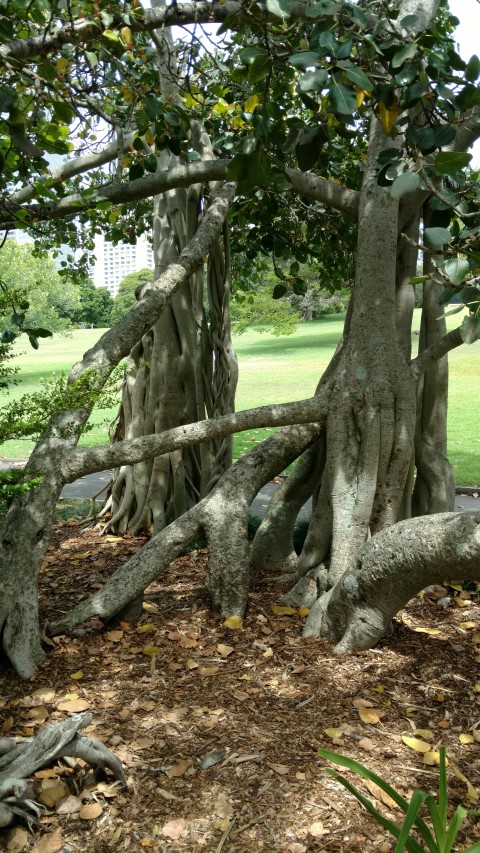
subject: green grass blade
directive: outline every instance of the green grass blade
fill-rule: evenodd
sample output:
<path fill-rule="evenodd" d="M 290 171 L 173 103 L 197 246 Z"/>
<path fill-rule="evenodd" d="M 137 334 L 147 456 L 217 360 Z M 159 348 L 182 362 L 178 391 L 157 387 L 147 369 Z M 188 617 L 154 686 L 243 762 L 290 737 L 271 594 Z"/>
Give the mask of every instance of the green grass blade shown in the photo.
<path fill-rule="evenodd" d="M 477 842 L 476 842 L 465 850 L 464 849 L 463 853 L 480 853 L 480 841 L 479 841 Z"/>
<path fill-rule="evenodd" d="M 380 787 L 383 791 L 389 795 L 392 799 L 403 811 L 406 815 L 409 804 L 405 798 L 403 797 L 381 777 L 371 771 L 363 765 L 349 758 L 326 749 L 319 749 L 318 754 L 325 759 L 335 764 L 345 767 L 365 779 L 372 781 Z M 437 853 L 436 848 L 435 841 L 430 830 L 422 818 L 417 815 L 416 826 L 431 853 Z"/>
<path fill-rule="evenodd" d="M 439 783 L 438 806 L 439 815 L 444 828 L 447 826 L 448 802 L 447 776 L 446 771 L 445 747 L 441 746 L 439 749 L 440 758 L 439 773 Z"/>
<path fill-rule="evenodd" d="M 451 851 L 457 835 L 467 815 L 467 810 L 461 806 L 458 806 L 448 827 L 445 840 L 445 853 L 449 853 Z M 479 846 L 477 850 L 480 850 Z"/>
<path fill-rule="evenodd" d="M 444 849 L 446 841 L 446 817 L 442 822 L 442 816 L 440 810 L 432 796 L 429 794 L 426 798 L 426 804 L 429 812 L 433 827 L 436 842 L 439 853 L 444 853 Z"/>
<path fill-rule="evenodd" d="M 403 853 L 407 845 L 410 835 L 410 831 L 415 823 L 423 803 L 428 795 L 423 791 L 416 789 L 413 793 L 400 832 L 395 849 L 395 853 Z"/>
<path fill-rule="evenodd" d="M 376 821 L 380 825 L 398 839 L 400 832 L 400 828 L 392 821 L 385 817 L 376 809 L 371 801 L 366 797 L 352 784 L 340 774 L 336 771 L 326 767 L 326 772 L 330 774 L 345 787 L 364 807 L 367 811 Z M 405 846 L 408 853 L 424 853 L 423 849 L 413 838 L 408 838 Z"/>

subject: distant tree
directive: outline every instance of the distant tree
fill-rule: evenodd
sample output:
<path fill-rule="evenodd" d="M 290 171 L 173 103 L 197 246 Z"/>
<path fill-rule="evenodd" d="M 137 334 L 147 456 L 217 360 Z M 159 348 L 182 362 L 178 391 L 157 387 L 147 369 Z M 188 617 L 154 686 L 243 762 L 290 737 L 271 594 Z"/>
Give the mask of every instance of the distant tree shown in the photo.
<path fill-rule="evenodd" d="M 137 288 L 141 288 L 144 284 L 153 280 L 153 270 L 147 268 L 143 268 L 139 271 L 128 274 L 120 283 L 118 292 L 113 301 L 110 320 L 112 325 L 122 318 L 133 306 L 136 301 L 136 295 Z"/>
<path fill-rule="evenodd" d="M 62 331 L 71 325 L 70 318 L 80 304 L 78 289 L 67 279 L 59 276 L 53 260 L 46 255 L 40 257 L 30 244 L 20 245 L 9 238 L 2 248 L 0 254 L 0 279 L 11 294 L 11 298 L 18 304 L 28 304 L 25 314 L 23 325 L 30 327 L 45 327 L 54 332 Z M 0 331 L 4 331 L 12 326 L 11 311 L 0 311 Z"/>
<path fill-rule="evenodd" d="M 105 288 L 96 288 L 89 279 L 85 279 L 85 281 L 76 287 L 79 294 L 79 307 L 70 314 L 72 322 L 76 325 L 92 326 L 96 328 L 106 328 L 110 326 L 113 301 L 109 291 Z"/>

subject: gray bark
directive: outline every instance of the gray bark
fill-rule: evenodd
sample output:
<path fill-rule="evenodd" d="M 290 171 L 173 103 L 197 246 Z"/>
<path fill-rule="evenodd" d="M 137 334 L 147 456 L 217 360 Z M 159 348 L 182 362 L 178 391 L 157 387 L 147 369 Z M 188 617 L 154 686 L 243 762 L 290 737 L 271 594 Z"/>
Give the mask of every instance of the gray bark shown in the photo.
<path fill-rule="evenodd" d="M 480 580 L 480 513 L 445 513 L 404 521 L 379 533 L 369 541 L 336 586 L 316 601 L 310 612 L 303 636 L 324 636 L 334 643 L 336 653 L 346 654 L 370 648 L 389 632 L 392 618 L 415 594 L 430 584 L 441 583 L 447 578 Z"/>
<path fill-rule="evenodd" d="M 39 811 L 35 803 L 28 797 L 28 778 L 37 770 L 63 757 L 80 758 L 93 767 L 109 768 L 117 779 L 125 786 L 126 780 L 121 762 L 101 742 L 79 734 L 80 730 L 89 725 L 92 719 L 91 713 L 83 713 L 74 715 L 62 722 L 46 726 L 33 738 L 0 738 L 0 828 L 8 825 L 18 816 L 30 823 L 34 822 Z"/>
<path fill-rule="evenodd" d="M 0 527 L 0 560 L 2 567 L 0 582 L 0 628 L 3 632 L 3 648 L 21 677 L 29 677 L 42 656 L 38 618 L 37 591 L 38 570 L 47 546 L 57 500 L 65 481 L 62 464 L 77 441 L 90 412 L 85 407 L 55 416 L 31 456 L 27 468 L 31 471 L 43 471 L 43 481 L 36 489 L 12 504 Z M 125 318 L 108 331 L 72 370 L 69 379 L 70 383 L 85 376 L 89 370 L 100 386 L 116 364 L 128 353 L 133 345 L 150 327 L 163 310 L 167 302 L 201 263 L 223 225 L 233 193 L 233 185 L 227 185 L 219 192 L 196 235 L 181 254 L 175 263 L 170 265 L 159 279 L 146 287 L 143 297 Z"/>

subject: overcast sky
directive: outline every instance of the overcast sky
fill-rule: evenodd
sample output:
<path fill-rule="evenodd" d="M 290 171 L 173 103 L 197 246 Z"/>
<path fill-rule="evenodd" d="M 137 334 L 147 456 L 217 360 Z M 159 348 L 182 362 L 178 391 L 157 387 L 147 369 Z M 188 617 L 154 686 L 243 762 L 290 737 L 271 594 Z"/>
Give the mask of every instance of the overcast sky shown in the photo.
<path fill-rule="evenodd" d="M 468 61 L 473 54 L 480 55 L 480 3 L 475 0 L 449 0 L 449 5 L 452 12 L 459 20 L 460 22 L 456 32 L 459 48 L 459 52 L 464 60 Z M 477 141 L 472 150 L 473 157 L 472 164 L 476 167 L 480 166 L 480 141 Z"/>

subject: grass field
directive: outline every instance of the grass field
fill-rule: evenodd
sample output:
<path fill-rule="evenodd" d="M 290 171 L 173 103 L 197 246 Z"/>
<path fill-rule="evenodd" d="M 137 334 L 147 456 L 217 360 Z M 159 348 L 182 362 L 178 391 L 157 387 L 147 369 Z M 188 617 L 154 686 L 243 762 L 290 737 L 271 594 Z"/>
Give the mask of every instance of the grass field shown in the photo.
<path fill-rule="evenodd" d="M 277 337 L 251 329 L 234 341 L 240 365 L 240 376 L 237 394 L 237 410 L 277 402 L 286 402 L 311 396 L 322 372 L 330 360 L 342 331 L 343 319 L 342 315 L 333 315 L 311 323 L 301 325 L 293 335 L 286 337 Z M 478 389 L 478 378 L 480 367 L 480 343 L 458 348 L 450 356 L 449 452 L 458 483 L 476 485 L 480 483 L 480 431 L 478 427 L 480 396 Z M 32 350 L 22 341 L 17 346 L 20 384 L 11 390 L 12 399 L 38 389 L 41 380 L 69 369 L 99 337 L 101 330 L 77 330 L 68 338 L 57 336 L 42 342 L 39 351 Z M 116 414 L 113 410 L 95 411 L 92 417 L 93 429 L 82 438 L 83 444 L 98 444 L 108 441 L 108 425 Z M 266 430 L 253 430 L 235 436 L 235 456 L 241 455 L 265 436 Z M 0 448 L 0 455 L 15 458 L 27 457 L 33 445 L 27 439 L 4 443 Z M 459 322 L 459 314 L 446 320 L 453 329 Z M 419 328 L 421 312 L 417 312 L 413 328 Z M 414 345 L 418 344 L 418 337 L 414 336 Z"/>

